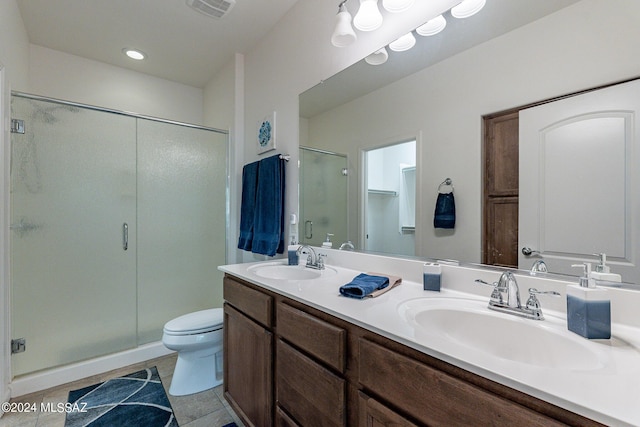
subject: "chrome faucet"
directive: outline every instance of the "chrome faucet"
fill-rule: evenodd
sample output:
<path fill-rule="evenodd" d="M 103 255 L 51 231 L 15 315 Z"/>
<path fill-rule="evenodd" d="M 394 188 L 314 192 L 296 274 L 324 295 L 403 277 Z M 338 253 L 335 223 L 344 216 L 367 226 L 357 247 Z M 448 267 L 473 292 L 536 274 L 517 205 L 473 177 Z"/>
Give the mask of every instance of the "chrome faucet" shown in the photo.
<path fill-rule="evenodd" d="M 516 280 L 514 275 L 510 272 L 504 272 L 500 277 L 496 289 L 501 292 L 507 292 L 507 300 L 506 305 L 511 308 L 522 309 L 521 304 L 519 291 L 519 287 Z"/>
<path fill-rule="evenodd" d="M 544 260 L 538 260 L 533 263 L 533 264 L 530 271 L 532 273 L 544 272 L 548 272 L 548 269 L 546 264 Z"/>
<path fill-rule="evenodd" d="M 494 288 L 490 297 L 488 308 L 498 311 L 523 317 L 530 319 L 540 320 L 544 319 L 539 301 L 536 295 L 547 295 L 560 296 L 560 293 L 553 291 L 539 291 L 534 288 L 529 288 L 529 297 L 525 307 L 522 307 L 520 298 L 519 289 L 515 276 L 510 272 L 504 272 L 500 277 L 499 281 L 491 284 L 477 278 L 474 282 L 492 286 Z M 502 295 L 506 292 L 506 301 Z"/>
<path fill-rule="evenodd" d="M 297 251 L 298 255 L 303 254 L 307 254 L 307 260 L 306 267 L 321 270 L 325 268 L 324 264 L 324 260 L 325 254 L 316 254 L 315 250 L 311 246 L 307 245 L 301 245 Z"/>

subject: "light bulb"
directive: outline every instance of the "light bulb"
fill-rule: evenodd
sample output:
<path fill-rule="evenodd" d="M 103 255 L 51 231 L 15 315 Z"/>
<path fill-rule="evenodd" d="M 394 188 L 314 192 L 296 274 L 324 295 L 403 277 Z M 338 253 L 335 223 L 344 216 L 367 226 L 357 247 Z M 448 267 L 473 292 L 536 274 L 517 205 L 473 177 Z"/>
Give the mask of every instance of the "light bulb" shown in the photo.
<path fill-rule="evenodd" d="M 353 21 L 354 25 L 358 30 L 365 31 L 372 31 L 378 28 L 382 25 L 383 18 L 378 8 L 378 0 L 360 0 L 360 7 Z"/>
<path fill-rule="evenodd" d="M 383 7 L 388 11 L 392 13 L 398 13 L 403 12 L 407 10 L 414 4 L 415 0 L 383 0 Z"/>
<path fill-rule="evenodd" d="M 385 63 L 388 59 L 388 54 L 387 49 L 383 47 L 383 48 L 378 50 L 371 54 L 366 57 L 365 58 L 365 62 L 371 65 L 380 65 Z"/>
<path fill-rule="evenodd" d="M 451 13 L 453 17 L 458 18 L 466 18 L 471 16 L 477 13 L 485 6 L 486 0 L 464 0 L 459 4 L 451 9 Z"/>
<path fill-rule="evenodd" d="M 389 48 L 394 51 L 399 52 L 406 51 L 410 49 L 416 44 L 416 40 L 412 32 L 410 32 L 402 36 L 390 44 L 389 43 Z"/>
<path fill-rule="evenodd" d="M 336 17 L 336 26 L 331 39 L 332 44 L 337 47 L 344 47 L 349 45 L 356 41 L 357 37 L 351 25 L 352 19 L 351 14 L 347 11 L 346 7 L 342 4 Z"/>
<path fill-rule="evenodd" d="M 445 18 L 441 14 L 439 16 L 430 20 L 421 26 L 416 29 L 417 33 L 422 36 L 432 36 L 439 33 L 445 28 L 447 23 Z"/>

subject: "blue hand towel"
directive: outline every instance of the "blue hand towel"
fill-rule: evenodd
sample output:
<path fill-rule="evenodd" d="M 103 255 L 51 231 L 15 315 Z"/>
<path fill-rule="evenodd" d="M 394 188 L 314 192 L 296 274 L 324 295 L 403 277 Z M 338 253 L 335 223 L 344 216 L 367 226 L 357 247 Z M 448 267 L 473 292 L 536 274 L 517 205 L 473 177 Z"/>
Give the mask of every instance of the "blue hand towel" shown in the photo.
<path fill-rule="evenodd" d="M 256 196 L 258 173 L 259 163 L 258 161 L 245 165 L 242 172 L 242 191 L 240 221 L 240 229 L 238 245 L 239 249 L 250 251 L 252 247 L 254 228 L 254 222 L 256 202 Z"/>
<path fill-rule="evenodd" d="M 448 193 L 439 193 L 436 203 L 434 218 L 434 228 L 454 229 L 455 225 L 456 216 L 455 209 L 455 204 L 453 192 Z"/>
<path fill-rule="evenodd" d="M 255 206 L 253 239 L 251 252 L 271 256 L 284 253 L 284 200 L 285 172 L 284 161 L 278 154 L 260 161 L 258 172 L 258 180 Z"/>
<path fill-rule="evenodd" d="M 387 277 L 378 276 L 361 273 L 353 279 L 350 283 L 343 285 L 340 289 L 340 294 L 347 297 L 362 299 L 376 290 L 383 289 L 389 286 L 389 278 Z"/>

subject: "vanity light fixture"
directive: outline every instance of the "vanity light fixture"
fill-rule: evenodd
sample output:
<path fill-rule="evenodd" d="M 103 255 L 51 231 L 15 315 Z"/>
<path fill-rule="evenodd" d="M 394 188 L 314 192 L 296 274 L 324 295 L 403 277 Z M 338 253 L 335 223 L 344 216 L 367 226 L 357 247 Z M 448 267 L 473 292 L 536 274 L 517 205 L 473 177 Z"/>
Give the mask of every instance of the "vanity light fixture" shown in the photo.
<path fill-rule="evenodd" d="M 132 59 L 137 60 L 143 60 L 146 58 L 146 54 L 143 52 L 139 50 L 130 48 L 124 48 L 122 51 L 126 56 Z"/>
<path fill-rule="evenodd" d="M 360 0 L 360 7 L 353 21 L 355 27 L 361 31 L 372 31 L 378 29 L 382 24 L 383 18 L 378 7 L 378 0 Z"/>
<path fill-rule="evenodd" d="M 412 48 L 416 44 L 416 40 L 411 31 L 399 38 L 393 42 L 388 45 L 390 49 L 396 52 L 401 52 L 406 51 Z"/>
<path fill-rule="evenodd" d="M 467 18 L 477 13 L 485 6 L 486 0 L 464 0 L 459 4 L 455 6 L 451 9 L 451 15 L 456 18 Z"/>
<path fill-rule="evenodd" d="M 440 15 L 430 20 L 416 29 L 417 33 L 422 36 L 432 36 L 439 33 L 447 26 L 447 22 L 443 15 Z"/>
<path fill-rule="evenodd" d="M 365 57 L 365 62 L 369 64 L 370 65 L 379 65 L 384 64 L 388 59 L 388 55 L 389 57 L 387 50 L 383 47 L 384 48 L 380 49 L 373 53 Z"/>
<path fill-rule="evenodd" d="M 352 17 L 344 4 L 349 0 L 344 0 L 338 6 L 339 10 L 336 16 L 336 25 L 331 40 L 332 44 L 337 47 L 345 47 L 355 42 L 357 38 L 356 34 L 351 25 Z"/>
<path fill-rule="evenodd" d="M 415 0 L 383 0 L 383 7 L 388 11 L 392 13 L 398 13 L 403 12 L 409 9 L 414 4 Z"/>

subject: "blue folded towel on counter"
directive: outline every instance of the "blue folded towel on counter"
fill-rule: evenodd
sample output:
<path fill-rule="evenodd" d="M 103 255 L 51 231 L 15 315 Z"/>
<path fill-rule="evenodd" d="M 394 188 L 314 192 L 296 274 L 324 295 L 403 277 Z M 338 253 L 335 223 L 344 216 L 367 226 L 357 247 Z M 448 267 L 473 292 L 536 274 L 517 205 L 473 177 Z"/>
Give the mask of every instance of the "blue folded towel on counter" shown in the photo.
<path fill-rule="evenodd" d="M 362 299 L 366 297 L 373 292 L 377 290 L 383 289 L 389 286 L 389 278 L 387 277 L 371 275 L 361 273 L 353 279 L 350 283 L 343 285 L 340 289 L 340 294 L 347 297 Z"/>

